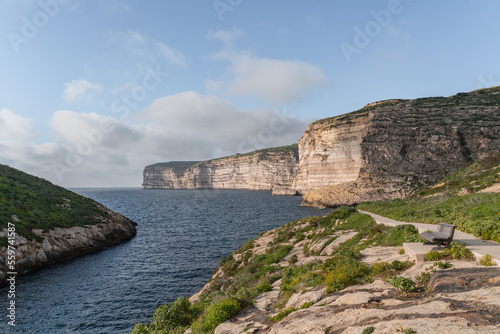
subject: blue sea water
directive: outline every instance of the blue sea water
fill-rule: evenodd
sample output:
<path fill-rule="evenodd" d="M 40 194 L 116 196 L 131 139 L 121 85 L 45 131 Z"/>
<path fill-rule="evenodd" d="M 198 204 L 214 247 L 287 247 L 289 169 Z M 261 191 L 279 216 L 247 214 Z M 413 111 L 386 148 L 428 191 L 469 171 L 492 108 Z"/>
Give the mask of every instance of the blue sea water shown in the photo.
<path fill-rule="evenodd" d="M 229 190 L 149 190 L 121 189 L 73 189 L 78 193 L 96 200 L 137 222 L 137 236 L 130 241 L 94 254 L 88 255 L 56 264 L 16 279 L 16 327 L 7 325 L 7 288 L 0 288 L 0 307 L 3 313 L 0 323 L 0 333 L 34 333 L 38 334 L 71 333 L 130 333 L 137 322 L 150 322 L 155 309 L 182 296 L 187 297 L 197 292 L 211 277 L 221 258 L 242 246 L 244 242 L 266 231 L 298 218 L 327 214 L 324 210 L 300 206 L 301 197 L 276 197 L 265 191 Z"/>

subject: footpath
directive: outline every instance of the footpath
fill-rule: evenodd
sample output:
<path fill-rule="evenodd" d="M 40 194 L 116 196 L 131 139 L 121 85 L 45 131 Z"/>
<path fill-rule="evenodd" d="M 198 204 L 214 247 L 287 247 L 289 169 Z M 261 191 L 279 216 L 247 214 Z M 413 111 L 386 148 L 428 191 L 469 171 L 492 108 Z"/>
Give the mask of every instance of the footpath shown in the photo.
<path fill-rule="evenodd" d="M 500 244 L 496 242 L 484 240 L 467 233 L 455 229 L 453 241 L 461 242 L 465 243 L 468 249 L 474 254 L 477 259 L 487 254 L 491 255 L 499 267 L 500 265 Z M 418 229 L 419 233 L 426 231 L 435 231 L 438 225 L 430 224 L 401 222 L 369 212 L 361 210 L 357 210 L 361 213 L 370 215 L 377 223 L 391 226 L 395 226 L 403 224 L 412 224 Z M 433 249 L 443 249 L 433 245 L 425 245 L 421 243 L 409 243 L 404 245 L 405 250 L 418 262 L 422 259 L 424 254 Z"/>

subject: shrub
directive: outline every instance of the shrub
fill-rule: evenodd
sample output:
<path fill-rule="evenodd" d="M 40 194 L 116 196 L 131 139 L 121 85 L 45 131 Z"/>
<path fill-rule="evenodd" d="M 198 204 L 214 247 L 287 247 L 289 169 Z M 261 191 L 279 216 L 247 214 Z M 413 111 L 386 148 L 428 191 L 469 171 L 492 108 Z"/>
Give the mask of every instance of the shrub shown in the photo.
<path fill-rule="evenodd" d="M 399 254 L 402 255 L 406 254 L 405 253 L 405 251 L 403 248 L 399 250 Z"/>
<path fill-rule="evenodd" d="M 484 266 L 494 266 L 498 264 L 493 260 L 493 259 L 491 255 L 487 254 L 480 258 L 479 263 Z"/>
<path fill-rule="evenodd" d="M 450 248 L 443 250 L 442 253 L 446 256 L 450 256 L 454 259 L 470 259 L 474 257 L 471 251 L 466 248 L 466 244 L 462 242 L 452 242 Z"/>
<path fill-rule="evenodd" d="M 300 308 L 301 309 L 306 309 L 313 305 L 313 302 L 307 302 L 303 304 Z"/>
<path fill-rule="evenodd" d="M 278 322 L 293 312 L 297 310 L 296 308 L 292 307 L 290 307 L 280 312 L 275 316 L 270 318 L 269 320 L 273 322 Z"/>
<path fill-rule="evenodd" d="M 185 327 L 190 325 L 193 319 L 190 309 L 191 303 L 186 299 L 181 297 L 174 302 L 168 305 L 164 305 L 157 308 L 153 316 L 154 327 L 169 330 L 173 330 L 179 327 Z"/>
<path fill-rule="evenodd" d="M 371 271 L 371 275 L 377 277 L 382 277 L 382 278 L 391 276 L 396 274 L 401 271 L 405 270 L 413 266 L 413 262 L 407 261 L 401 262 L 396 260 L 391 263 L 385 262 L 377 262 L 373 264 L 370 269 Z"/>
<path fill-rule="evenodd" d="M 218 325 L 224 322 L 232 317 L 237 314 L 241 307 L 239 303 L 236 299 L 232 298 L 225 298 L 209 306 L 205 311 L 204 315 L 194 322 L 192 326 L 193 333 L 212 333 Z"/>
<path fill-rule="evenodd" d="M 145 324 L 139 323 L 137 324 L 136 324 L 131 334 L 147 334 L 151 332 L 148 330 L 148 326 Z"/>
<path fill-rule="evenodd" d="M 295 254 L 290 258 L 289 262 L 292 264 L 294 264 L 298 262 L 298 258 L 296 254 Z"/>
<path fill-rule="evenodd" d="M 411 292 L 416 292 L 420 290 L 416 287 L 416 285 L 411 279 L 398 276 L 399 277 L 395 277 L 390 280 L 390 284 L 394 286 L 396 288 L 400 290 L 405 294 L 407 294 Z"/>
<path fill-rule="evenodd" d="M 363 334 L 371 334 L 375 331 L 375 327 L 371 326 L 366 328 L 365 328 L 362 333 Z"/>
<path fill-rule="evenodd" d="M 272 285 L 271 285 L 267 283 L 260 283 L 256 288 L 256 292 L 258 293 L 262 293 L 272 291 Z"/>
<path fill-rule="evenodd" d="M 439 251 L 435 250 L 432 250 L 430 251 L 424 255 L 424 261 L 437 261 L 441 259 L 444 255 Z"/>
<path fill-rule="evenodd" d="M 433 266 L 435 267 L 439 267 L 441 269 L 447 269 L 452 267 L 453 265 L 448 261 L 444 261 L 446 262 L 434 262 Z"/>
<path fill-rule="evenodd" d="M 344 256 L 340 255 L 330 259 L 329 261 L 334 259 L 334 269 L 327 273 L 325 280 L 326 288 L 327 292 L 332 292 L 339 291 L 347 287 L 347 286 L 360 283 L 363 277 L 367 276 L 369 272 L 369 268 L 359 261 L 352 257 Z M 332 265 L 331 262 L 325 266 Z"/>

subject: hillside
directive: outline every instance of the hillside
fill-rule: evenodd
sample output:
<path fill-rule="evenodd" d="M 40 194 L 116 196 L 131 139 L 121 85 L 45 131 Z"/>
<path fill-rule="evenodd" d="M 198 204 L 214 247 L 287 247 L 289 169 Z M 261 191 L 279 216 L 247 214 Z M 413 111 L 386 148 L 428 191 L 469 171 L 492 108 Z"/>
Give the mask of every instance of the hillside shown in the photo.
<path fill-rule="evenodd" d="M 25 271 L 38 268 L 56 261 L 95 251 L 122 242 L 131 238 L 136 234 L 135 223 L 94 201 L 55 185 L 45 180 L 25 173 L 4 165 L 0 165 L 0 284 L 5 280 L 7 246 L 13 244 L 16 249 L 16 269 L 20 275 Z M 12 228 L 15 224 L 15 240 L 8 240 L 8 227 Z"/>
<path fill-rule="evenodd" d="M 137 324 L 133 334 L 152 333 L 163 330 L 167 333 L 287 333 L 446 333 L 492 333 L 500 330 L 500 269 L 496 267 L 485 267 L 474 261 L 471 253 L 461 243 L 454 243 L 450 250 L 442 253 L 445 259 L 415 263 L 401 250 L 403 242 L 424 242 L 412 225 L 401 225 L 395 228 L 377 224 L 369 215 L 360 214 L 355 208 L 342 206 L 325 217 L 312 217 L 291 222 L 247 242 L 238 250 L 221 261 L 212 278 L 201 291 L 188 299 L 180 298 L 175 302 L 157 309 L 150 324 Z M 394 207 L 402 212 L 411 211 L 415 201 L 431 198 L 434 204 L 431 209 L 419 213 L 426 217 L 439 216 L 440 220 L 450 222 L 470 210 L 469 223 L 481 226 L 485 221 L 493 240 L 500 234 L 500 193 L 480 193 L 488 190 L 499 181 L 500 155 L 495 155 L 472 164 L 431 187 L 422 188 L 408 199 L 368 203 L 359 206 L 369 210 L 379 207 L 389 210 Z M 469 204 L 456 214 L 448 208 L 448 200 Z M 403 202 L 407 205 L 403 207 L 396 205 Z M 426 219 L 427 223 L 439 220 Z M 467 225 L 458 225 L 462 230 Z"/>
<path fill-rule="evenodd" d="M 394 219 L 402 221 L 425 223 L 434 223 L 443 222 L 457 225 L 460 230 L 484 239 L 500 242 L 500 179 L 500 154 L 494 154 L 471 165 L 454 174 L 448 176 L 433 186 L 420 189 L 414 194 L 403 199 L 362 203 L 358 207 L 362 209 Z"/>

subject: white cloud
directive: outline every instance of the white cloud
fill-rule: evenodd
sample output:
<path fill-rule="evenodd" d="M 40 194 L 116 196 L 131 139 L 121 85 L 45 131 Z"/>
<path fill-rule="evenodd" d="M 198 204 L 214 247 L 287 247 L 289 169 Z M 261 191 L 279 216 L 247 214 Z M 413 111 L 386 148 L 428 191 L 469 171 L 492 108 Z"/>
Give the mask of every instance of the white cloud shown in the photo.
<path fill-rule="evenodd" d="M 36 136 L 35 131 L 32 125 L 32 121 L 29 119 L 16 114 L 6 108 L 2 108 L 0 111 L 0 139 L 4 139 L 21 140 L 34 138 Z"/>
<path fill-rule="evenodd" d="M 215 157 L 218 151 L 224 154 L 233 154 L 237 152 L 249 151 L 266 147 L 287 145 L 298 141 L 310 120 L 296 119 L 284 113 L 273 110 L 256 109 L 252 111 L 240 110 L 227 100 L 210 94 L 204 95 L 193 92 L 185 92 L 158 99 L 141 113 L 140 117 L 153 121 L 155 125 L 148 128 L 147 133 L 154 134 L 156 143 L 149 143 L 151 147 L 158 146 L 165 156 L 178 157 L 175 159 L 207 159 Z"/>
<path fill-rule="evenodd" d="M 185 56 L 177 50 L 170 47 L 162 43 L 158 43 L 157 46 L 160 50 L 160 51 L 163 56 L 169 63 L 181 66 L 186 66 L 185 60 Z"/>
<path fill-rule="evenodd" d="M 321 67 L 297 60 L 270 59 L 253 56 L 249 51 L 242 50 L 238 51 L 234 50 L 232 43 L 235 39 L 241 36 L 242 32 L 237 29 L 228 30 L 209 31 L 207 38 L 220 40 L 224 42 L 224 47 L 210 55 L 211 59 L 216 60 L 229 61 L 230 64 L 227 69 L 226 77 L 223 81 L 210 79 L 205 81 L 205 85 L 209 91 L 216 91 L 224 87 L 227 93 L 236 96 L 255 96 L 273 105 L 278 106 L 300 101 L 307 97 L 310 93 L 327 85 L 324 73 Z"/>
<path fill-rule="evenodd" d="M 304 62 L 298 61 L 283 60 L 259 58 L 246 55 L 241 55 L 232 60 L 231 70 L 233 77 L 229 83 L 227 89 L 229 94 L 240 96 L 258 96 L 275 105 L 284 105 L 304 99 L 308 94 L 317 89 L 326 86 L 325 76 L 321 68 Z"/>
<path fill-rule="evenodd" d="M 227 45 L 231 44 L 243 35 L 243 30 L 236 28 L 231 28 L 233 29 L 225 30 L 220 30 L 214 31 L 210 30 L 207 34 L 207 39 L 210 40 L 218 40 L 222 42 Z"/>
<path fill-rule="evenodd" d="M 186 56 L 181 52 L 173 47 L 169 46 L 162 42 L 149 37 L 135 30 L 127 30 L 126 34 L 113 34 L 110 36 L 112 41 L 116 40 L 120 40 L 123 47 L 132 55 L 139 57 L 141 63 L 145 61 L 151 63 L 158 63 L 160 59 L 166 60 L 169 64 L 184 67 L 186 66 Z"/>
<path fill-rule="evenodd" d="M 0 129 L 13 129 L 8 132 L 0 131 L 0 163 L 4 163 L 50 180 L 67 187 L 92 186 L 140 186 L 142 179 L 142 170 L 146 165 L 162 161 L 181 160 L 202 160 L 269 147 L 287 145 L 298 141 L 310 120 L 298 119 L 289 115 L 284 111 L 260 109 L 250 110 L 240 110 L 227 100 L 210 94 L 204 95 L 193 92 L 184 92 L 157 99 L 134 119 L 120 120 L 107 116 L 91 113 L 78 113 L 67 109 L 54 112 L 49 123 L 53 140 L 42 143 L 34 143 L 30 136 L 33 132 L 30 120 L 20 117 L 5 109 L 0 112 Z M 22 134 L 23 140 L 17 139 Z"/>
<path fill-rule="evenodd" d="M 83 101 L 87 103 L 91 102 L 96 94 L 103 92 L 104 88 L 102 84 L 98 83 L 92 83 L 84 79 L 73 80 L 65 83 L 65 87 L 63 95 L 65 102 L 70 103 L 79 102 Z"/>

